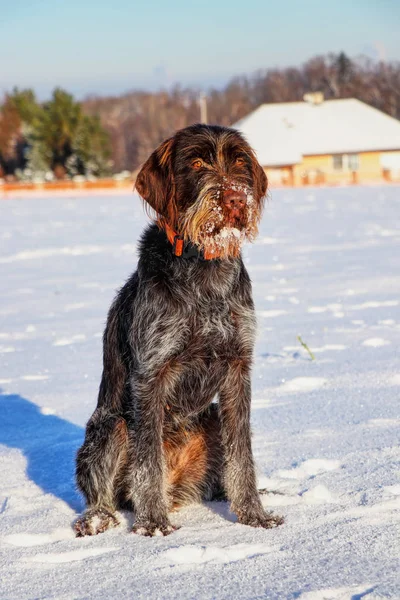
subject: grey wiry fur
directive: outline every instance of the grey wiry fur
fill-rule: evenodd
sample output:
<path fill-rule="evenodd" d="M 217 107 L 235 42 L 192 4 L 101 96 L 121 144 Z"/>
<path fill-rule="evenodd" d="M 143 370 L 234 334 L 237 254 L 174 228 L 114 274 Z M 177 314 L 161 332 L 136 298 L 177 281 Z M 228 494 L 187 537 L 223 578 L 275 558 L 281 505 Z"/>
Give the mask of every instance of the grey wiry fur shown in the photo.
<path fill-rule="evenodd" d="M 226 223 L 241 230 L 254 230 L 261 213 L 263 197 L 266 191 L 266 179 L 246 142 L 234 131 L 215 127 L 195 126 L 179 132 L 152 155 L 139 174 L 136 188 L 157 213 L 161 227 L 151 225 L 142 236 L 138 269 L 120 291 L 111 307 L 104 336 L 104 363 L 97 407 L 87 425 L 85 441 L 77 456 L 77 481 L 89 508 L 76 524 L 77 535 L 93 535 L 117 524 L 115 510 L 124 506 L 135 510 L 134 532 L 144 535 L 166 535 L 173 531 L 167 512 L 184 504 L 226 495 L 241 524 L 268 528 L 280 524 L 282 519 L 264 511 L 257 491 L 250 437 L 251 367 L 255 328 L 254 310 L 249 277 L 234 243 L 221 251 L 222 258 L 203 260 L 201 254 L 187 258 L 176 257 L 161 225 L 167 221 L 174 228 L 188 220 L 185 216 L 197 202 L 202 231 L 214 230 L 215 236 Z M 212 191 L 212 202 L 220 202 L 222 217 L 209 228 L 206 186 Z M 251 195 L 251 216 L 246 201 L 244 190 Z M 210 241 L 202 234 L 205 248 Z M 231 190 L 240 190 L 238 199 Z M 189 222 L 189 231 L 196 230 Z"/>

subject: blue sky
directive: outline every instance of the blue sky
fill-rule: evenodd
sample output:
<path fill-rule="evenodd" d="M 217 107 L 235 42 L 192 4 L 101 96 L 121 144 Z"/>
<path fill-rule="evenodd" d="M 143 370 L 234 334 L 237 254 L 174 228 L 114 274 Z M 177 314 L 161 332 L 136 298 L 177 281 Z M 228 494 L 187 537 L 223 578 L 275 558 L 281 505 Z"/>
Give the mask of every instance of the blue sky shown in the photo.
<path fill-rule="evenodd" d="M 41 98 L 46 98 L 57 84 L 82 97 L 89 94 L 112 94 L 139 88 L 154 90 L 177 82 L 205 87 L 222 85 L 232 76 L 270 67 L 298 65 L 316 54 L 344 51 L 352 57 L 361 54 L 400 61 L 400 0 L 284 0 L 272 2 L 257 0 L 206 0 L 195 2 L 187 0 L 142 2 L 122 0 L 18 0 L 8 1 L 0 0 L 0 95 L 15 86 L 33 87 Z"/>

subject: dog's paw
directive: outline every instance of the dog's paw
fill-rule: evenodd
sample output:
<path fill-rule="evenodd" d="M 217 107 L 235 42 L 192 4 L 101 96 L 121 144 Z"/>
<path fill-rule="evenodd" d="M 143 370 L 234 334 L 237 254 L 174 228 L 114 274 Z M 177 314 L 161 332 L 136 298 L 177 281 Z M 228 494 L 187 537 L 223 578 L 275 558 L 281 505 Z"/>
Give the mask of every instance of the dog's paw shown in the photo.
<path fill-rule="evenodd" d="M 74 524 L 74 529 L 76 533 L 76 537 L 92 536 L 103 532 L 111 528 L 117 527 L 120 523 L 115 515 L 105 509 L 90 509 L 83 514 Z"/>
<path fill-rule="evenodd" d="M 160 523 L 139 521 L 134 524 L 132 531 L 137 534 L 143 536 L 149 537 L 160 536 L 165 536 L 169 535 L 181 527 L 173 525 L 168 521 Z"/>
<path fill-rule="evenodd" d="M 238 512 L 238 521 L 239 523 L 253 527 L 259 527 L 267 529 L 275 528 L 284 523 L 284 518 L 278 515 L 268 512 L 262 511 L 264 512 L 255 514 L 244 512 Z"/>

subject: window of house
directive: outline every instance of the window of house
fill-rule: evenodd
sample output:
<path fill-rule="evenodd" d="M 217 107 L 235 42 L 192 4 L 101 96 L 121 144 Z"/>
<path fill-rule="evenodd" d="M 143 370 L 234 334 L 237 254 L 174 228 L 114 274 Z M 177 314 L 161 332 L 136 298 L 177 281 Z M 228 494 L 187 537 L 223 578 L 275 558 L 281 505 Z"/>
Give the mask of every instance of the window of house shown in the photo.
<path fill-rule="evenodd" d="M 350 154 L 348 155 L 347 156 L 347 162 L 348 170 L 353 171 L 357 171 L 359 168 L 359 158 L 358 154 Z"/>
<path fill-rule="evenodd" d="M 359 169 L 359 154 L 337 154 L 333 156 L 333 169 L 336 171 L 340 171 L 344 170 L 353 172 Z"/>
<path fill-rule="evenodd" d="M 337 155 L 333 155 L 333 166 L 334 170 L 342 170 L 343 168 L 343 155 L 339 154 Z"/>

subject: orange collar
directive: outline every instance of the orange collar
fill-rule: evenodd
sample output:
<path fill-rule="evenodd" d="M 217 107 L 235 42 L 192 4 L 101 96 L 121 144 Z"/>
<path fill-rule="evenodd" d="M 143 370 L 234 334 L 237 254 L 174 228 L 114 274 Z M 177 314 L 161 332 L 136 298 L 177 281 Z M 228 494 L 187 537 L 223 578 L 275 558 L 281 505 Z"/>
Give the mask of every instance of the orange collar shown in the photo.
<path fill-rule="evenodd" d="M 168 224 L 164 222 L 162 226 L 166 234 L 168 239 L 172 246 L 172 250 L 175 256 L 179 257 L 188 258 L 197 256 L 203 260 L 210 260 L 215 259 L 220 257 L 220 253 L 216 251 L 217 252 L 211 252 L 209 251 L 205 252 L 198 249 L 192 244 L 185 244 L 183 236 L 180 235 L 173 230 Z"/>

